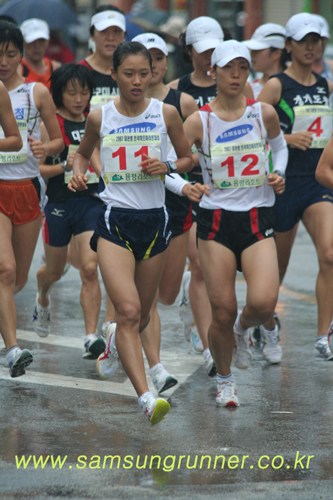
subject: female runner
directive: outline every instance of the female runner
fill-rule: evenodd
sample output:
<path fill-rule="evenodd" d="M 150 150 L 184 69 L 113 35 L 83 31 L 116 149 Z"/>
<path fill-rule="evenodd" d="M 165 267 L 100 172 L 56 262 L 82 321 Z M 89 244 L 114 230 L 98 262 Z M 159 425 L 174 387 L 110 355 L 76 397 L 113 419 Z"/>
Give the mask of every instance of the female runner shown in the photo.
<path fill-rule="evenodd" d="M 0 268 L 0 330 L 5 342 L 11 377 L 16 377 L 25 373 L 25 369 L 32 361 L 32 354 L 27 350 L 21 351 L 17 345 L 16 336 L 16 312 L 14 294 L 21 290 L 25 285 L 36 245 L 41 223 L 41 214 L 45 201 L 45 185 L 39 174 L 39 158 L 49 154 L 59 154 L 64 146 L 59 125 L 55 117 L 53 101 L 47 88 L 41 83 L 26 83 L 24 78 L 18 74 L 17 69 L 21 61 L 23 50 L 23 39 L 21 31 L 12 23 L 0 21 L 0 79 L 8 91 L 16 120 L 22 136 L 23 146 L 17 155 L 12 155 L 2 162 L 0 170 L 1 192 L 0 229 L 1 235 Z M 50 142 L 44 145 L 40 140 L 39 124 L 42 119 L 50 137 Z"/>
<path fill-rule="evenodd" d="M 90 71 L 84 66 L 77 64 L 65 64 L 55 71 L 51 78 L 51 91 L 57 110 L 56 116 L 62 131 L 65 147 L 61 154 L 46 157 L 40 160 L 40 171 L 43 178 L 48 180 L 48 203 L 44 210 L 43 231 L 43 238 L 45 253 L 45 263 L 37 273 L 38 294 L 33 319 L 33 326 L 39 336 L 45 337 L 49 334 L 51 326 L 49 292 L 52 285 L 62 277 L 66 262 L 68 245 L 72 237 L 78 258 L 78 266 L 82 283 L 80 298 L 85 324 L 85 333 L 83 359 L 96 359 L 105 350 L 105 340 L 95 335 L 101 304 L 101 293 L 98 276 L 96 253 L 92 251 L 89 245 L 102 204 L 101 200 L 95 196 L 98 190 L 99 179 L 95 173 L 89 176 L 88 190 L 72 194 L 67 188 L 72 171 L 74 156 L 83 135 L 87 118 L 86 109 L 93 92 L 93 81 Z"/>
<path fill-rule="evenodd" d="M 271 106 L 263 105 L 245 97 L 242 93 L 249 74 L 250 56 L 248 48 L 233 39 L 220 44 L 212 54 L 211 73 L 216 79 L 218 93 L 216 98 L 185 122 L 184 129 L 190 143 L 197 147 L 204 180 L 210 187 L 210 197 L 204 195 L 199 207 L 197 229 L 199 257 L 212 310 L 212 322 L 209 328 L 209 345 L 217 367 L 217 389 L 216 404 L 223 406 L 239 406 L 234 376 L 230 373 L 231 360 L 239 368 L 246 369 L 250 364 L 252 356 L 250 328 L 259 320 L 274 332 L 274 321 L 271 317 L 277 300 L 279 287 L 276 249 L 274 239 L 272 206 L 274 202 L 274 192 L 281 193 L 284 189 L 283 173 L 287 159 L 287 149 L 279 127 L 278 116 Z M 245 308 L 237 315 L 237 302 L 235 292 L 236 269 L 242 269 L 248 288 Z M 268 167 L 266 148 L 266 138 L 271 146 L 276 172 L 267 175 Z"/>
<path fill-rule="evenodd" d="M 315 355 L 323 359 L 329 359 L 333 357 L 328 345 L 327 332 L 333 316 L 333 291 L 332 287 L 333 273 L 333 200 L 332 191 L 319 184 L 315 178 L 315 172 L 320 156 L 332 133 L 332 111 L 328 105 L 333 86 L 330 81 L 312 72 L 312 66 L 321 48 L 320 26 L 311 14 L 303 13 L 291 17 L 286 26 L 286 49 L 291 55 L 291 64 L 284 73 L 280 73 L 268 81 L 260 95 L 259 100 L 272 104 L 278 113 L 281 127 L 289 147 L 289 158 L 286 174 L 286 190 L 282 196 L 277 198 L 274 208 L 276 239 L 278 253 L 280 280 L 281 284 L 286 272 L 299 221 L 302 220 L 314 243 L 318 255 L 319 267 L 316 288 L 316 293 L 318 308 L 318 336 L 315 346 Z"/>
<path fill-rule="evenodd" d="M 216 84 L 209 74 L 212 53 L 219 43 L 226 39 L 231 37 L 227 30 L 223 30 L 218 22 L 210 17 L 203 16 L 195 19 L 187 26 L 186 33 L 180 36 L 185 61 L 190 61 L 195 69 L 192 73 L 170 83 L 171 87 L 187 93 L 193 96 L 199 108 L 212 101 L 216 96 L 217 89 Z M 193 203 L 193 225 L 190 232 L 188 251 L 188 256 L 190 263 L 190 271 L 184 273 L 182 286 L 183 296 L 179 311 L 184 325 L 185 338 L 189 337 L 195 352 L 199 353 L 204 352 L 204 357 L 208 352 L 208 330 L 211 320 L 211 314 L 209 301 L 199 261 L 196 243 L 196 220 L 197 204 Z M 189 175 L 189 181 L 202 182 L 201 170 L 196 155 L 194 157 L 195 166 Z M 252 99 L 254 97 L 249 83 L 247 82 L 243 93 Z"/>
<path fill-rule="evenodd" d="M 171 231 L 165 203 L 164 176 L 174 170 L 174 166 L 167 162 L 167 133 L 170 138 L 178 157 L 175 166 L 180 173 L 192 169 L 192 160 L 190 151 L 177 110 L 154 99 L 145 99 L 145 92 L 152 77 L 152 65 L 150 52 L 141 44 L 136 42 L 127 42 L 118 46 L 113 56 L 112 78 L 117 81 L 120 92 L 120 101 L 107 103 L 102 109 L 94 111 L 89 115 L 84 136 L 74 161 L 74 176 L 68 187 L 73 190 L 86 189 L 84 172 L 87 168 L 89 159 L 97 143 L 101 138 L 102 173 L 100 184 L 100 196 L 104 203 L 91 244 L 93 249 L 97 249 L 99 263 L 106 289 L 116 310 L 117 329 L 115 335 L 115 324 L 111 324 L 108 330 L 108 342 L 106 350 L 97 360 L 97 370 L 103 378 L 110 376 L 118 366 L 118 355 L 139 397 L 139 404 L 152 425 L 162 420 L 171 407 L 163 398 L 156 399 L 148 389 L 144 368 L 140 333 L 148 324 L 150 311 L 164 268 Z"/>

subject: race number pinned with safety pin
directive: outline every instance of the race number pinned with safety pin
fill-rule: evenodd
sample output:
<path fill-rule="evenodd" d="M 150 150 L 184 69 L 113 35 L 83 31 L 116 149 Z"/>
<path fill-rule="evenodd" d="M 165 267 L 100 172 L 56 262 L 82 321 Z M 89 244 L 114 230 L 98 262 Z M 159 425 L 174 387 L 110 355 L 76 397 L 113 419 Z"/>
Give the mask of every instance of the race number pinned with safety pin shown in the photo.
<path fill-rule="evenodd" d="M 89 167 L 88 171 L 84 174 L 88 179 L 87 183 L 85 184 L 94 184 L 99 182 L 99 178 L 90 166 Z M 68 162 L 68 156 L 72 153 L 77 151 L 79 147 L 79 145 L 69 145 L 68 149 L 68 153 L 67 160 Z M 72 179 L 73 175 L 73 171 L 71 171 L 65 173 L 65 184 L 68 184 L 71 179 Z"/>
<path fill-rule="evenodd" d="M 212 174 L 214 186 L 220 189 L 231 188 L 242 188 L 257 187 L 265 183 L 266 171 L 266 155 L 262 141 L 250 141 L 245 143 L 236 142 L 228 145 L 211 145 L 211 154 Z"/>
<path fill-rule="evenodd" d="M 16 152 L 4 152 L 0 153 L 0 164 L 23 163 L 27 161 L 28 145 L 28 135 L 27 122 L 24 120 L 17 120 L 16 122 L 18 126 L 22 140 L 23 146 L 20 151 Z M 3 129 L 0 126 L 0 139 L 4 139 L 5 137 Z"/>
<path fill-rule="evenodd" d="M 329 141 L 331 139 L 333 126 L 333 110 L 328 106 L 298 106 L 294 108 L 295 120 L 292 129 L 292 133 L 303 132 L 309 132 L 312 134 L 313 140 L 310 148 L 323 149 Z"/>
<path fill-rule="evenodd" d="M 105 105 L 113 100 L 117 97 L 119 97 L 117 95 L 113 95 L 107 94 L 109 95 L 93 95 L 90 101 L 90 111 L 98 109 L 100 109 Z"/>
<path fill-rule="evenodd" d="M 138 165 L 145 160 L 144 154 L 151 158 L 161 159 L 161 137 L 159 133 L 151 133 L 111 134 L 104 137 L 102 146 L 104 158 L 104 164 L 105 172 L 103 177 L 106 183 L 110 182 L 115 183 L 151 181 L 160 179 L 164 180 L 164 176 L 156 175 L 150 176 L 142 173 L 142 167 Z"/>

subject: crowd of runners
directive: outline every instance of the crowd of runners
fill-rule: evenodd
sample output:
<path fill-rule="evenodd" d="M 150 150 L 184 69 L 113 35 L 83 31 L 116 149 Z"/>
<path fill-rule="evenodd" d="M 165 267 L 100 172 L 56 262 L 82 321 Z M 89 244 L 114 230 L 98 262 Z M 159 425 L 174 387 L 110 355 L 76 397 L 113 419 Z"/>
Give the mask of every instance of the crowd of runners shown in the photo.
<path fill-rule="evenodd" d="M 15 295 L 25 286 L 41 227 L 44 246 L 44 263 L 37 273 L 37 295 L 31 323 L 39 337 L 47 337 L 52 329 L 52 285 L 64 275 L 69 264 L 78 269 L 82 283 L 80 297 L 84 323 L 83 358 L 95 360 L 99 377 L 109 379 L 121 363 L 135 389 L 142 410 L 153 425 L 162 420 L 171 408 L 166 400 L 150 392 L 145 374 L 143 352 L 149 365 L 149 373 L 158 395 L 177 384 L 177 374 L 170 374 L 160 361 L 161 323 L 156 304 L 172 305 L 182 290 L 179 311 L 186 339 L 203 359 L 208 376 L 217 376 L 217 406 L 239 406 L 236 381 L 230 365 L 246 370 L 250 365 L 256 340 L 267 363 L 278 364 L 283 359 L 279 338 L 280 321 L 275 313 L 279 288 L 286 272 L 299 221 L 303 222 L 317 250 L 319 269 L 316 288 L 318 328 L 315 344 L 316 357 L 333 360 L 333 344 L 330 327 L 333 315 L 333 111 L 330 105 L 333 76 L 330 64 L 322 57 L 330 33 L 325 18 L 305 13 L 294 15 L 285 26 L 269 23 L 261 25 L 249 40 L 238 42 L 211 17 L 194 18 L 180 36 L 184 60 L 191 63 L 193 71 L 165 85 L 169 47 L 157 33 L 144 33 L 125 43 L 126 23 L 124 12 L 107 4 L 98 8 L 90 20 L 91 54 L 78 63 L 60 65 L 44 57 L 49 37 L 48 25 L 40 19 L 29 19 L 19 27 L 5 19 L 0 21 L 0 326 L 11 377 L 22 376 L 33 360 L 33 353 L 17 346 Z M 235 289 L 236 271 L 242 271 L 247 285 L 246 305 L 238 311 Z M 102 297 L 98 269 L 102 276 L 106 294 L 106 313 L 101 332 L 97 332 Z M 250 68 L 262 75 L 249 83 Z"/>

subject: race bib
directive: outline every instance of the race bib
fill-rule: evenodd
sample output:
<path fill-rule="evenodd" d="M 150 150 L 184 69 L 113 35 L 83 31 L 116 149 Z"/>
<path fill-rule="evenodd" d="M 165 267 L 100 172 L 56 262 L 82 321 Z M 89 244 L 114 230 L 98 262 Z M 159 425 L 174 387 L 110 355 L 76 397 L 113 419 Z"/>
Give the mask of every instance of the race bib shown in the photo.
<path fill-rule="evenodd" d="M 142 173 L 141 169 L 138 165 L 145 160 L 144 155 L 161 160 L 161 138 L 159 133 L 141 133 L 123 134 L 111 134 L 103 138 L 103 149 L 105 173 L 103 177 L 106 183 L 112 182 L 114 183 L 151 181 L 160 179 L 165 176 L 156 175 L 149 176 Z"/>
<path fill-rule="evenodd" d="M 116 95 L 93 95 L 90 102 L 90 111 L 97 109 L 101 109 L 104 105 L 113 100 L 118 96 Z"/>
<path fill-rule="evenodd" d="M 90 166 L 89 169 L 84 175 L 89 178 L 86 184 L 90 184 L 97 183 L 99 182 L 99 178 L 95 172 L 91 171 L 90 170 Z M 79 145 L 70 145 L 68 148 L 68 152 L 67 161 L 70 154 L 70 153 L 78 151 Z M 73 171 L 69 171 L 71 172 L 65 172 L 65 184 L 68 184 L 71 179 L 72 179 L 73 175 Z"/>
<path fill-rule="evenodd" d="M 245 143 L 235 143 L 227 145 L 211 145 L 211 154 L 212 176 L 214 186 L 220 189 L 231 188 L 242 188 L 257 187 L 265 183 L 266 171 L 266 156 L 262 141 L 250 141 Z"/>
<path fill-rule="evenodd" d="M 292 129 L 292 133 L 303 132 L 309 132 L 312 134 L 313 140 L 310 148 L 321 149 L 325 148 L 332 135 L 333 121 L 333 110 L 328 106 L 300 106 L 294 108 L 295 120 Z"/>
<path fill-rule="evenodd" d="M 23 163 L 27 161 L 28 145 L 28 141 L 27 122 L 23 120 L 17 120 L 17 124 L 20 132 L 23 143 L 23 146 L 21 150 L 17 152 L 0 152 L 0 164 L 7 163 L 7 164 L 14 163 Z M 2 128 L 0 126 L 0 139 L 6 138 Z"/>

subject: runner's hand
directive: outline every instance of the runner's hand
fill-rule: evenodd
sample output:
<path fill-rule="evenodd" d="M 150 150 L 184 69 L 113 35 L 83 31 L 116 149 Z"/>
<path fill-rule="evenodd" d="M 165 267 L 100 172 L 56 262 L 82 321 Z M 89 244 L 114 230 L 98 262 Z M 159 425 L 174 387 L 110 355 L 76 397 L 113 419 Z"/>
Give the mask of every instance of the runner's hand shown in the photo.
<path fill-rule="evenodd" d="M 31 152 L 32 152 L 34 157 L 39 159 L 44 157 L 47 156 L 45 148 L 45 145 L 40 141 L 38 141 L 34 139 L 31 137 L 29 137 L 30 146 Z"/>
<path fill-rule="evenodd" d="M 309 132 L 298 132 L 296 133 L 290 134 L 286 136 L 287 144 L 294 147 L 303 150 L 301 151 L 305 151 L 311 146 L 313 139 L 313 135 Z"/>
<path fill-rule="evenodd" d="M 166 164 L 162 162 L 156 158 L 151 158 L 143 153 L 142 157 L 146 159 L 137 166 L 142 167 L 142 172 L 143 174 L 151 176 L 156 175 L 166 175 L 168 170 Z"/>
<path fill-rule="evenodd" d="M 268 185 L 272 187 L 273 187 L 274 190 L 276 194 L 281 194 L 284 192 L 285 188 L 285 182 L 284 180 L 279 174 L 275 173 L 272 173 L 268 174 Z"/>
<path fill-rule="evenodd" d="M 77 174 L 72 177 L 68 184 L 68 189 L 73 192 L 86 190 L 88 188 L 86 184 L 88 181 L 88 177 L 84 175 L 80 174 Z"/>
<path fill-rule="evenodd" d="M 184 186 L 183 190 L 182 190 L 184 195 L 188 197 L 191 201 L 199 203 L 201 200 L 203 195 L 205 195 L 209 197 L 210 195 L 209 193 L 210 189 L 209 185 L 203 185 L 200 183 L 193 184 L 189 183 Z"/>

